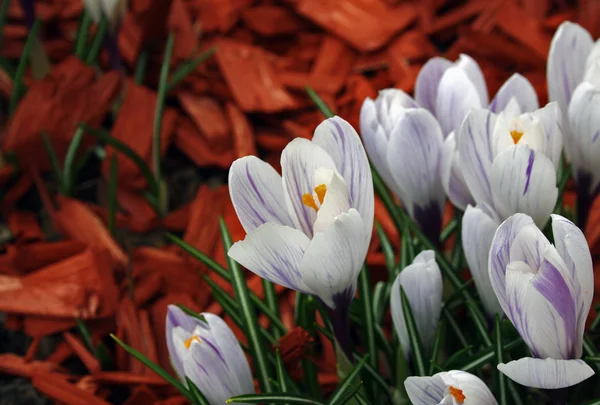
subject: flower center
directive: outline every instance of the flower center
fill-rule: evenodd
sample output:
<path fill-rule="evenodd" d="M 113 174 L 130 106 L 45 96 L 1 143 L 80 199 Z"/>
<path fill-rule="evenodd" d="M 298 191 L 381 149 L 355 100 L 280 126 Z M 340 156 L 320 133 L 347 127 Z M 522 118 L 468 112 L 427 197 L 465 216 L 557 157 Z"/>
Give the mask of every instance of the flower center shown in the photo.
<path fill-rule="evenodd" d="M 193 341 L 201 342 L 200 338 L 196 335 L 193 336 L 189 338 L 190 339 L 185 340 L 184 344 L 187 350 L 188 349 L 189 349 Z"/>
<path fill-rule="evenodd" d="M 459 389 L 452 386 L 449 387 L 449 392 L 456 401 L 460 404 L 462 404 L 464 402 L 466 398 L 462 391 L 462 390 Z"/>
<path fill-rule="evenodd" d="M 515 130 L 510 131 L 511 138 L 513 138 L 514 144 L 517 144 L 523 135 L 523 132 Z"/>
<path fill-rule="evenodd" d="M 318 206 L 316 202 L 314 196 L 310 193 L 306 193 L 302 195 L 302 203 L 306 206 L 312 208 L 318 212 L 320 207 L 323 203 L 327 190 L 327 186 L 324 184 L 320 184 L 314 188 L 314 191 L 317 196 L 319 202 Z"/>

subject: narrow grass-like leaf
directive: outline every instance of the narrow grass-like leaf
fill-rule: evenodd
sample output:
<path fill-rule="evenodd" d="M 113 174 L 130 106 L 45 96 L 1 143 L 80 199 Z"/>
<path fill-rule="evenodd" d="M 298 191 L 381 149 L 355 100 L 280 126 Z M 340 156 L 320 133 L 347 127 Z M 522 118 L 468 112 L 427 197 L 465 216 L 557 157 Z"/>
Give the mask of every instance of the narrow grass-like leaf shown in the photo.
<path fill-rule="evenodd" d="M 236 402 L 241 403 L 247 403 L 260 404 L 264 403 L 279 404 L 285 404 L 318 405 L 322 405 L 322 403 L 311 399 L 296 396 L 288 394 L 287 395 L 277 394 L 248 394 L 230 398 L 225 402 L 228 404 Z"/>
<path fill-rule="evenodd" d="M 159 185 L 156 181 L 151 170 L 143 158 L 127 145 L 119 140 L 113 137 L 107 132 L 103 130 L 90 127 L 82 123 L 85 129 L 85 132 L 106 143 L 113 147 L 114 149 L 128 157 L 138 168 L 147 181 L 153 195 L 158 195 Z"/>
<path fill-rule="evenodd" d="M 381 281 L 376 283 L 373 294 L 373 311 L 375 319 L 375 323 L 380 326 L 383 321 L 383 318 L 385 314 L 389 301 L 388 291 L 390 284 L 386 282 Z"/>
<path fill-rule="evenodd" d="M 85 323 L 81 319 L 77 318 L 75 320 L 78 329 L 82 337 L 84 342 L 88 349 L 94 356 L 94 357 L 98 358 L 98 354 L 95 346 L 94 345 L 92 337 L 90 332 Z"/>
<path fill-rule="evenodd" d="M 345 394 L 337 403 L 338 405 L 348 404 L 352 398 L 356 395 L 362 387 L 363 383 L 362 381 L 359 381 L 356 385 L 352 386 Z"/>
<path fill-rule="evenodd" d="M 91 19 L 87 11 L 84 8 L 81 18 L 77 34 L 75 40 L 74 54 L 82 61 L 86 61 L 86 54 L 88 37 L 91 24 Z"/>
<path fill-rule="evenodd" d="M 136 64 L 134 75 L 134 80 L 136 84 L 142 84 L 144 80 L 145 75 L 149 59 L 149 53 L 146 49 L 140 53 L 140 54 Z"/>
<path fill-rule="evenodd" d="M 317 107 L 326 118 L 330 118 L 334 116 L 335 114 L 312 88 L 308 86 L 304 86 L 307 93 L 313 102 L 314 102 Z"/>
<path fill-rule="evenodd" d="M 495 319 L 495 325 L 494 329 L 495 335 L 495 351 L 496 365 L 504 362 L 502 331 L 500 317 L 496 312 Z M 496 374 L 498 381 L 499 405 L 508 405 L 507 399 L 506 380 L 505 375 L 496 369 Z"/>
<path fill-rule="evenodd" d="M 2 1 L 0 4 L 0 45 L 2 44 L 3 36 L 4 31 L 3 30 L 7 20 L 7 15 L 8 11 L 11 1 Z"/>
<path fill-rule="evenodd" d="M 281 358 L 279 348 L 276 351 L 276 367 L 277 381 L 279 385 L 279 388 L 282 393 L 286 393 L 288 391 L 287 382 L 287 374 L 283 362 Z"/>
<path fill-rule="evenodd" d="M 345 398 L 347 392 L 352 390 L 355 380 L 367 362 L 369 355 L 367 354 L 355 365 L 340 383 L 336 390 L 332 394 L 329 399 L 326 405 L 337 405 L 342 404 L 341 400 Z"/>
<path fill-rule="evenodd" d="M 271 313 L 272 313 L 279 318 L 281 317 L 279 309 L 279 301 L 275 289 L 274 284 L 266 279 L 262 279 L 265 302 Z M 271 332 L 277 341 L 282 335 L 281 331 L 275 326 L 271 325 Z"/>
<path fill-rule="evenodd" d="M 192 60 L 183 64 L 176 69 L 173 73 L 168 83 L 167 91 L 174 89 L 180 82 L 184 80 L 187 75 L 191 73 L 201 64 L 205 61 L 216 52 L 217 48 L 215 47 L 211 47 Z"/>
<path fill-rule="evenodd" d="M 423 350 L 417 327 L 410 305 L 410 304 L 402 286 L 400 286 L 402 308 L 408 334 L 411 347 L 412 357 L 415 369 L 418 376 L 426 376 L 427 374 L 423 357 Z"/>
<path fill-rule="evenodd" d="M 186 376 L 185 378 L 190 392 L 194 399 L 193 402 L 196 405 L 210 405 L 209 401 L 208 401 L 202 393 L 192 381 Z"/>
<path fill-rule="evenodd" d="M 376 333 L 376 340 L 379 347 L 385 354 L 389 361 L 393 363 L 394 353 L 395 351 L 385 335 L 381 327 L 376 327 L 375 331 Z"/>
<path fill-rule="evenodd" d="M 66 153 L 63 169 L 63 174 L 62 178 L 63 182 L 63 192 L 68 196 L 72 195 L 73 189 L 73 185 L 75 181 L 75 165 L 78 152 L 82 142 L 85 131 L 85 127 L 79 126 L 78 127 L 70 143 Z"/>
<path fill-rule="evenodd" d="M 302 293 L 296 292 L 295 297 L 294 316 L 295 324 L 307 330 L 309 330 L 315 323 L 315 310 L 312 304 L 313 300 L 311 296 Z M 303 371 L 303 382 L 310 395 L 316 398 L 321 398 L 322 396 L 321 388 L 318 380 L 317 369 L 316 365 L 308 358 L 302 358 L 301 363 Z"/>
<path fill-rule="evenodd" d="M 442 313 L 448 324 L 455 334 L 463 348 L 470 346 L 467 340 L 463 334 L 461 329 L 452 314 L 447 308 L 443 308 Z"/>
<path fill-rule="evenodd" d="M 583 350 L 586 355 L 586 357 L 600 357 L 598 351 L 595 346 L 594 343 L 588 334 L 586 334 L 585 336 L 584 334 L 583 345 Z M 594 363 L 594 369 L 595 367 L 598 372 L 600 372 L 600 364 L 598 363 Z"/>
<path fill-rule="evenodd" d="M 160 184 L 162 178 L 161 167 L 161 159 L 160 152 L 161 136 L 162 122 L 167 91 L 167 83 L 169 72 L 169 68 L 173 50 L 175 37 L 173 32 L 170 32 L 168 36 L 161 68 L 160 73 L 154 118 L 152 151 L 152 161 L 156 182 Z"/>
<path fill-rule="evenodd" d="M 43 142 L 44 146 L 51 163 L 53 175 L 60 191 L 62 192 L 64 190 L 63 183 L 62 172 L 60 164 L 58 158 L 50 140 L 49 136 L 43 131 L 41 135 Z"/>
<path fill-rule="evenodd" d="M 373 298 L 371 292 L 371 288 L 369 274 L 367 266 L 363 265 L 362 269 L 359 274 L 358 285 L 360 300 L 362 307 L 363 320 L 361 330 L 363 334 L 363 341 L 366 346 L 367 353 L 369 354 L 369 365 L 374 368 L 377 368 L 378 356 L 375 335 L 375 323 L 373 309 Z M 372 383 L 366 384 L 366 389 L 369 397 L 376 400 L 376 390 Z"/>
<path fill-rule="evenodd" d="M 198 313 L 193 310 L 182 304 L 176 304 L 176 306 L 188 315 L 201 321 L 205 323 L 207 322 L 205 318 L 199 313 Z"/>
<path fill-rule="evenodd" d="M 116 227 L 117 201 L 118 173 L 118 162 L 116 154 L 113 154 L 111 158 L 110 164 L 108 196 L 108 229 L 113 235 Z"/>
<path fill-rule="evenodd" d="M 99 24 L 98 24 L 95 36 L 90 47 L 90 49 L 85 60 L 86 64 L 91 65 L 95 64 L 105 39 L 109 26 L 108 22 L 105 16 L 103 16 Z"/>
<path fill-rule="evenodd" d="M 428 372 L 428 375 L 434 375 L 434 363 L 436 363 L 441 347 L 442 333 L 446 324 L 442 318 L 438 324 L 432 348 L 430 360 L 430 364 Z"/>
<path fill-rule="evenodd" d="M 269 367 L 266 359 L 265 348 L 262 337 L 259 332 L 259 328 L 254 307 L 251 301 L 243 271 L 237 262 L 227 256 L 228 263 L 232 277 L 232 284 L 236 299 L 240 306 L 244 325 L 243 329 L 247 338 L 253 360 L 254 369 L 262 391 L 267 392 L 271 392 Z M 220 218 L 220 226 L 225 255 L 232 245 L 231 237 L 223 218 Z"/>
<path fill-rule="evenodd" d="M 467 371 L 471 371 L 476 369 L 491 361 L 495 357 L 496 347 L 489 347 L 476 354 L 466 362 L 466 363 L 459 367 L 460 370 Z M 503 351 L 506 352 L 525 343 L 523 341 L 520 337 L 503 345 Z"/>
<path fill-rule="evenodd" d="M 444 369 L 452 369 L 456 368 L 455 365 L 459 363 L 456 361 L 463 357 L 468 356 L 472 350 L 472 346 L 467 346 L 462 349 L 452 354 L 446 361 L 443 366 Z"/>
<path fill-rule="evenodd" d="M 446 241 L 455 231 L 457 228 L 457 222 L 455 218 L 453 218 L 444 229 L 443 228 L 440 234 L 440 240 L 442 243 Z"/>
<path fill-rule="evenodd" d="M 380 224 L 376 220 L 375 224 L 378 235 L 381 243 L 381 247 L 383 252 L 386 264 L 387 269 L 389 274 L 390 280 L 394 278 L 395 256 L 394 251 L 391 243 Z"/>
<path fill-rule="evenodd" d="M 364 364 L 363 372 L 366 372 L 369 376 L 375 383 L 379 387 L 377 392 L 385 394 L 389 402 L 389 403 L 393 403 L 392 396 L 388 385 L 381 375 L 379 371 L 371 367 L 368 362 Z M 356 353 L 354 353 L 354 360 L 360 361 L 361 357 Z"/>
<path fill-rule="evenodd" d="M 188 390 L 178 379 L 174 377 L 140 352 L 134 349 L 123 342 L 119 338 L 113 334 L 109 335 L 126 351 L 135 358 L 141 362 L 153 371 L 167 382 L 172 385 L 183 395 L 191 401 L 194 401 L 194 397 Z"/>
<path fill-rule="evenodd" d="M 9 115 L 12 115 L 16 108 L 18 103 L 25 92 L 25 84 L 23 83 L 23 79 L 30 57 L 32 51 L 42 22 L 38 19 L 36 19 L 28 35 L 20 57 L 13 83 L 13 87 L 9 103 Z"/>

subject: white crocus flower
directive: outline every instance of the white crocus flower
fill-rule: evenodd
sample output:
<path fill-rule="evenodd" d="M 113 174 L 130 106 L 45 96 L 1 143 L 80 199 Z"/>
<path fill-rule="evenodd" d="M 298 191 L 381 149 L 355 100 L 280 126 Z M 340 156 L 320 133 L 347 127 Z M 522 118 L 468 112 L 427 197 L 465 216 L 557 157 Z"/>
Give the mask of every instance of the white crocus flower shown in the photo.
<path fill-rule="evenodd" d="M 442 372 L 430 377 L 408 377 L 405 381 L 405 387 L 410 400 L 413 405 L 497 405 L 497 402 L 488 388 L 483 381 L 474 375 L 463 371 L 454 370 L 446 372 Z"/>

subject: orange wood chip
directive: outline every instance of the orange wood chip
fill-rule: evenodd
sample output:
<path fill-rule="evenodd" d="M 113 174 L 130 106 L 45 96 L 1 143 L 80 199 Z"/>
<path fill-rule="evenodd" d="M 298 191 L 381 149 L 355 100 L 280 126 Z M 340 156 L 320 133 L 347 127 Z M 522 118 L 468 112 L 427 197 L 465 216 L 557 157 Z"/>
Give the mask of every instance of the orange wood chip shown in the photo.
<path fill-rule="evenodd" d="M 384 2 L 380 0 L 352 0 L 340 2 L 333 0 L 302 0 L 298 2 L 297 11 L 332 33 L 340 37 L 361 51 L 371 51 L 383 46 L 395 34 L 407 27 L 417 17 L 413 6 L 405 3 L 391 8 Z"/>
<path fill-rule="evenodd" d="M 231 129 L 222 106 L 214 99 L 210 97 L 196 95 L 190 92 L 183 91 L 178 93 L 178 98 L 184 109 L 197 127 L 206 141 L 213 145 L 213 149 L 221 149 L 231 143 Z"/>
<path fill-rule="evenodd" d="M 7 218 L 7 222 L 10 230 L 17 241 L 25 242 L 38 241 L 44 238 L 35 213 L 26 211 L 12 211 Z"/>
<path fill-rule="evenodd" d="M 37 373 L 45 371 L 48 372 L 57 370 L 58 368 L 55 363 L 48 361 L 28 361 L 24 358 L 11 353 L 0 354 L 0 372 L 26 378 L 30 378 Z"/>
<path fill-rule="evenodd" d="M 189 118 L 180 118 L 177 128 L 174 141 L 179 150 L 183 152 L 189 158 L 199 167 L 214 166 L 225 168 L 229 167 L 235 159 L 235 155 L 232 149 L 228 149 L 219 151 L 214 149 L 214 146 L 206 140 L 205 140 L 200 132 L 195 126 Z"/>
<path fill-rule="evenodd" d="M 77 356 L 83 363 L 89 372 L 93 374 L 101 370 L 101 366 L 99 360 L 90 353 L 82 341 L 69 332 L 63 333 L 63 338 L 72 349 Z"/>
<path fill-rule="evenodd" d="M 232 127 L 233 141 L 235 154 L 237 158 L 249 155 L 258 155 L 256 148 L 253 128 L 247 117 L 238 109 L 236 105 L 232 103 L 228 103 L 226 106 L 226 112 Z"/>
<path fill-rule="evenodd" d="M 242 19 L 247 24 L 250 29 L 259 34 L 265 36 L 272 36 L 289 34 L 293 34 L 298 32 L 306 26 L 298 16 L 287 9 L 279 6 L 266 4 L 253 7 L 246 10 L 242 13 Z"/>
<path fill-rule="evenodd" d="M 86 246 L 81 242 L 70 240 L 65 241 L 53 242 L 43 242 L 26 244 L 11 245 L 7 247 L 6 255 L 2 256 L 3 262 L 12 266 L 20 273 L 25 273 L 48 265 L 67 258 L 84 251 Z"/>
<path fill-rule="evenodd" d="M 198 19 L 201 24 L 204 31 L 209 32 L 215 31 L 226 32 L 230 30 L 238 20 L 243 10 L 252 4 L 252 0 L 194 0 L 188 2 L 189 8 L 193 18 Z"/>
<path fill-rule="evenodd" d="M 110 403 L 105 401 L 98 397 L 86 391 L 81 389 L 65 380 L 63 377 L 55 373 L 37 373 L 32 380 L 33 386 L 39 391 L 48 397 L 67 405 L 109 405 Z"/>

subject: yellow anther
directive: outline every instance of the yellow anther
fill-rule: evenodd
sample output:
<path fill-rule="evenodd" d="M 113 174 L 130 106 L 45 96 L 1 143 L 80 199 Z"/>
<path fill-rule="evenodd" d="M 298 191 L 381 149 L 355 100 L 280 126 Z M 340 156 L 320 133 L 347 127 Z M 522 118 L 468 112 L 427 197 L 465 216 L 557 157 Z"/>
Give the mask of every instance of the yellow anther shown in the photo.
<path fill-rule="evenodd" d="M 327 186 L 324 184 L 322 184 L 315 187 L 314 190 L 317 196 L 320 203 L 321 204 L 323 204 L 325 196 L 327 191 Z"/>
<path fill-rule="evenodd" d="M 517 131 L 518 130 L 513 130 L 509 132 L 512 138 L 513 138 L 514 144 L 517 144 L 523 135 L 523 132 Z"/>
<path fill-rule="evenodd" d="M 316 204 L 315 200 L 312 194 L 308 193 L 302 195 L 302 203 L 306 206 L 312 208 L 316 211 L 320 210 L 319 209 L 319 208 Z"/>
<path fill-rule="evenodd" d="M 201 342 L 198 336 L 195 335 L 189 338 L 190 339 L 185 340 L 184 344 L 187 350 L 188 349 L 189 349 L 191 345 L 194 340 L 198 342 Z"/>
<path fill-rule="evenodd" d="M 465 400 L 466 398 L 462 390 L 459 389 L 452 386 L 449 387 L 449 392 L 459 404 L 462 404 Z"/>

